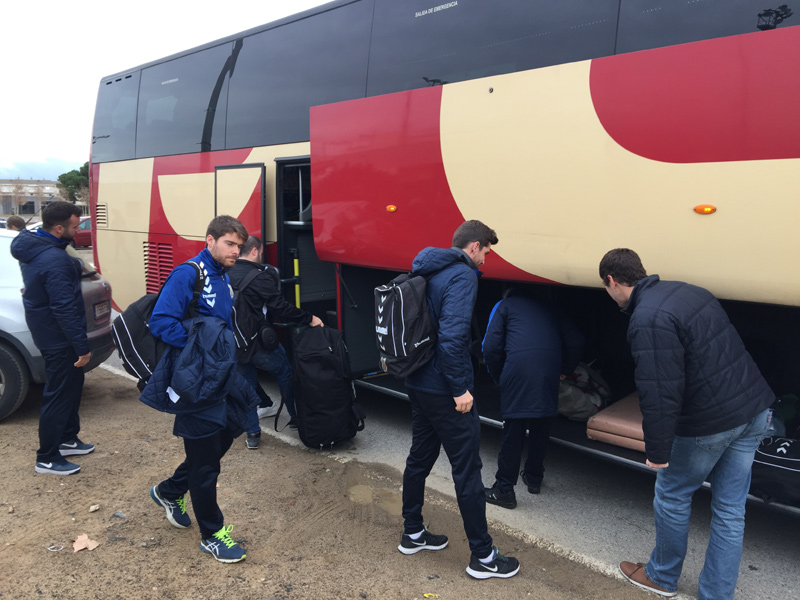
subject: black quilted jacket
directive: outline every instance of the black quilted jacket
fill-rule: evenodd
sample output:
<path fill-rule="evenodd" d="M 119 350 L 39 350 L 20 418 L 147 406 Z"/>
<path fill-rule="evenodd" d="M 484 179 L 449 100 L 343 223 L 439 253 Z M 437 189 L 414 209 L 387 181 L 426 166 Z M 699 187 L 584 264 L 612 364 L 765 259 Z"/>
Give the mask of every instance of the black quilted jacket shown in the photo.
<path fill-rule="evenodd" d="M 690 437 L 709 435 L 722 432 L 745 423 L 773 403 L 774 396 L 719 302 L 705 289 L 681 282 L 661 281 L 656 274 L 639 281 L 634 288 L 629 304 L 624 311 L 631 314 L 628 332 L 628 339 L 636 366 L 635 377 L 640 398 L 647 458 L 653 463 L 662 464 L 669 461 L 674 436 Z"/>

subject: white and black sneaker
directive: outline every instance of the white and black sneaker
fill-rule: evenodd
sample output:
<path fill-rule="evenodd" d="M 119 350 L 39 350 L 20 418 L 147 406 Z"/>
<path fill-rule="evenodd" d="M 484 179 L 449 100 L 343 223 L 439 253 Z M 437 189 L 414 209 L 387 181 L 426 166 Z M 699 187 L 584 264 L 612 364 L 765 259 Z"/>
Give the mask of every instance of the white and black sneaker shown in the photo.
<path fill-rule="evenodd" d="M 430 533 L 426 527 L 423 532 L 417 539 L 413 539 L 408 535 L 404 533 L 401 540 L 401 544 L 397 547 L 401 553 L 408 555 L 414 554 L 422 550 L 440 550 L 446 547 L 448 543 L 448 538 L 443 535 L 438 535 Z"/>
<path fill-rule="evenodd" d="M 76 437 L 74 439 L 68 442 L 60 444 L 59 451 L 62 456 L 81 455 L 85 455 L 94 451 L 95 449 L 94 445 L 82 442 L 81 440 Z"/>
<path fill-rule="evenodd" d="M 496 547 L 492 548 L 493 557 L 492 561 L 488 563 L 483 563 L 478 557 L 472 554 L 469 566 L 466 568 L 466 572 L 472 577 L 478 579 L 501 578 L 508 578 L 512 577 L 518 573 L 520 568 L 519 562 L 516 558 L 510 557 L 506 557 L 499 553 Z"/>

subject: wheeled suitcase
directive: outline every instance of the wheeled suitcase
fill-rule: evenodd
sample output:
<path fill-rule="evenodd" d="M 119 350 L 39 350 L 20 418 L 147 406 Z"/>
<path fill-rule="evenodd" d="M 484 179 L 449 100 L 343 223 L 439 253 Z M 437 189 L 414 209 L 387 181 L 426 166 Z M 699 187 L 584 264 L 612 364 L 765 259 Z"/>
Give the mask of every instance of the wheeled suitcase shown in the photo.
<path fill-rule="evenodd" d="M 364 411 L 355 399 L 355 388 L 352 379 L 348 353 L 341 331 L 328 327 L 310 327 L 300 330 L 293 340 L 293 387 L 298 431 L 301 441 L 308 447 L 320 449 L 351 439 L 364 428 Z"/>

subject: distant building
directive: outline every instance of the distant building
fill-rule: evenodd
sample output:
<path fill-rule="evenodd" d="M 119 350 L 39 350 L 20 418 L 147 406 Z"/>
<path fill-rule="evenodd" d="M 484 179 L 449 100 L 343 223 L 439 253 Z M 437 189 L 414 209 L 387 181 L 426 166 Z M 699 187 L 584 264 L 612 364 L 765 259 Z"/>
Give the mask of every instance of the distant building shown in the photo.
<path fill-rule="evenodd" d="M 56 182 L 47 180 L 0 179 L 0 216 L 9 216 L 15 214 L 25 217 L 39 216 L 43 206 L 52 201 L 62 199 Z M 88 206 L 82 206 L 85 215 L 89 214 Z"/>

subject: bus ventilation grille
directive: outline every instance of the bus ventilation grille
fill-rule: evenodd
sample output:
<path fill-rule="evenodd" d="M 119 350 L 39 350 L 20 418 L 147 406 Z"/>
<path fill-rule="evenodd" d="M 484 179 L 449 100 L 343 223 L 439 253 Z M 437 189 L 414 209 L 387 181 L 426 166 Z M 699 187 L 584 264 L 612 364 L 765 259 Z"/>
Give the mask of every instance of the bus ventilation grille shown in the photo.
<path fill-rule="evenodd" d="M 171 244 L 151 242 L 143 242 L 143 250 L 145 271 L 146 293 L 158 293 L 173 268 L 173 248 Z"/>
<path fill-rule="evenodd" d="M 108 228 L 108 213 L 106 204 L 97 204 L 96 209 L 96 226 L 101 227 Z"/>

